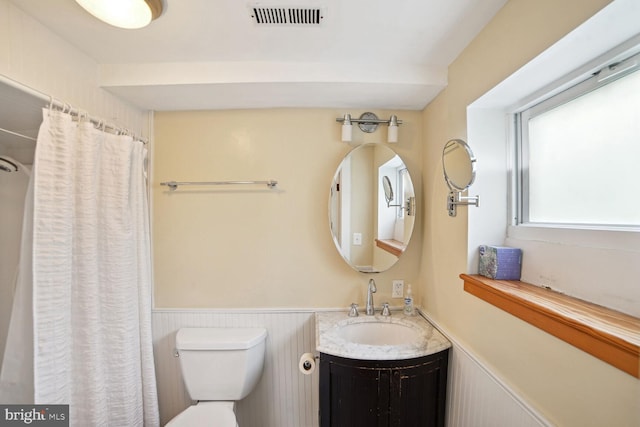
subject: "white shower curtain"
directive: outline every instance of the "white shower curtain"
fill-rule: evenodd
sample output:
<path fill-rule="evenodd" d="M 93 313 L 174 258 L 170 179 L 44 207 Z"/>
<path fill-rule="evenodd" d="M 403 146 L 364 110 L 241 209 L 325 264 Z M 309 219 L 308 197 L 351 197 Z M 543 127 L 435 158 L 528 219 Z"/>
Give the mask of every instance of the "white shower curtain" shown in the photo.
<path fill-rule="evenodd" d="M 35 404 L 69 404 L 71 426 L 158 426 L 159 422 L 151 332 L 151 294 L 148 208 L 145 190 L 144 165 L 147 154 L 143 144 L 127 136 L 118 136 L 98 130 L 89 122 L 74 122 L 69 114 L 45 109 L 37 143 L 33 179 L 32 301 L 33 313 L 33 391 Z M 21 279 L 19 286 L 29 281 Z"/>

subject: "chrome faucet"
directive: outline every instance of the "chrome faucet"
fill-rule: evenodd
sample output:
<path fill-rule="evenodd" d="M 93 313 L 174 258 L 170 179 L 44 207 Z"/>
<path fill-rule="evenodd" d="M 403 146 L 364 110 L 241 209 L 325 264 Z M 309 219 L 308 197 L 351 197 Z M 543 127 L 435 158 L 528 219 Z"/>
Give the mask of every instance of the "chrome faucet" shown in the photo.
<path fill-rule="evenodd" d="M 373 278 L 369 280 L 367 295 L 366 306 L 366 315 L 374 315 L 374 310 L 373 295 L 377 290 L 374 279 Z"/>

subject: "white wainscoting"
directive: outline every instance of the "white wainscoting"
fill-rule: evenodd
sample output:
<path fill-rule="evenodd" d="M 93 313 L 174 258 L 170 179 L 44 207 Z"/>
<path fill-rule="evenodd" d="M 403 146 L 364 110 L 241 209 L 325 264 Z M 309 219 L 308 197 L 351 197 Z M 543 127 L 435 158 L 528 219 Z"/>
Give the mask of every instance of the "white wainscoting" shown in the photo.
<path fill-rule="evenodd" d="M 546 427 L 552 425 L 521 399 L 482 365 L 468 352 L 454 341 L 449 362 L 449 368 L 447 406 L 447 419 L 446 426 L 451 427 Z"/>
<path fill-rule="evenodd" d="M 312 375 L 303 375 L 298 369 L 299 357 L 306 352 L 315 352 L 315 325 L 313 311 L 237 310 L 194 310 L 153 310 L 154 351 L 161 421 L 163 425 L 192 403 L 183 385 L 178 359 L 174 355 L 176 330 L 183 327 L 265 327 L 268 332 L 265 363 L 263 374 L 254 391 L 246 398 L 237 404 L 236 411 L 239 425 L 243 427 L 318 427 L 318 392 L 319 386 L 317 369 Z"/>
<path fill-rule="evenodd" d="M 161 420 L 164 424 L 192 403 L 183 386 L 178 361 L 174 356 L 175 332 L 182 327 L 264 327 L 268 330 L 267 351 L 263 375 L 254 392 L 238 404 L 236 410 L 239 425 L 243 427 L 318 427 L 318 370 L 311 375 L 302 375 L 297 368 L 300 355 L 306 352 L 315 352 L 315 326 L 313 310 L 165 310 L 157 309 L 153 313 L 154 350 Z M 443 331 L 453 343 L 449 364 L 447 418 L 447 427 L 542 427 L 552 425 L 521 399 L 448 334 Z"/>

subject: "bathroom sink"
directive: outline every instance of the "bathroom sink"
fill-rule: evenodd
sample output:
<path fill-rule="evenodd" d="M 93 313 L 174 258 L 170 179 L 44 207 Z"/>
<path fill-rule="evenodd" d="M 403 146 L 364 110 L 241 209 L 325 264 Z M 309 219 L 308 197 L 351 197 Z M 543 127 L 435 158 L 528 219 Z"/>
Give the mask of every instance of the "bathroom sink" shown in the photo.
<path fill-rule="evenodd" d="M 420 331 L 413 327 L 399 323 L 379 322 L 361 322 L 357 323 L 348 323 L 338 326 L 337 335 L 349 343 L 378 346 L 390 346 L 411 344 L 419 341 L 421 337 Z"/>
<path fill-rule="evenodd" d="M 335 356 L 361 360 L 402 360 L 415 358 L 436 353 L 450 347 L 450 342 L 425 319 L 421 315 L 411 316 L 404 315 L 401 311 L 392 311 L 391 316 L 383 316 L 378 313 L 372 316 L 363 315 L 356 317 L 348 317 L 346 312 L 334 311 L 316 312 L 316 348 L 319 352 Z"/>

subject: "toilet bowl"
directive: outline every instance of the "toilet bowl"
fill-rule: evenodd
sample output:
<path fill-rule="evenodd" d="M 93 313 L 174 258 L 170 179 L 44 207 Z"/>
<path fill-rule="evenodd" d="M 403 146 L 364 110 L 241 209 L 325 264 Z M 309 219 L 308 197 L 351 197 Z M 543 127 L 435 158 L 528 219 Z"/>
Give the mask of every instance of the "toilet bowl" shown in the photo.
<path fill-rule="evenodd" d="M 176 346 L 184 383 L 191 398 L 199 403 L 189 407 L 169 421 L 167 427 L 203 427 L 207 426 L 224 427 L 238 427 L 234 410 L 236 401 L 243 399 L 253 390 L 263 371 L 267 331 L 262 328 L 181 328 L 176 335 Z"/>

